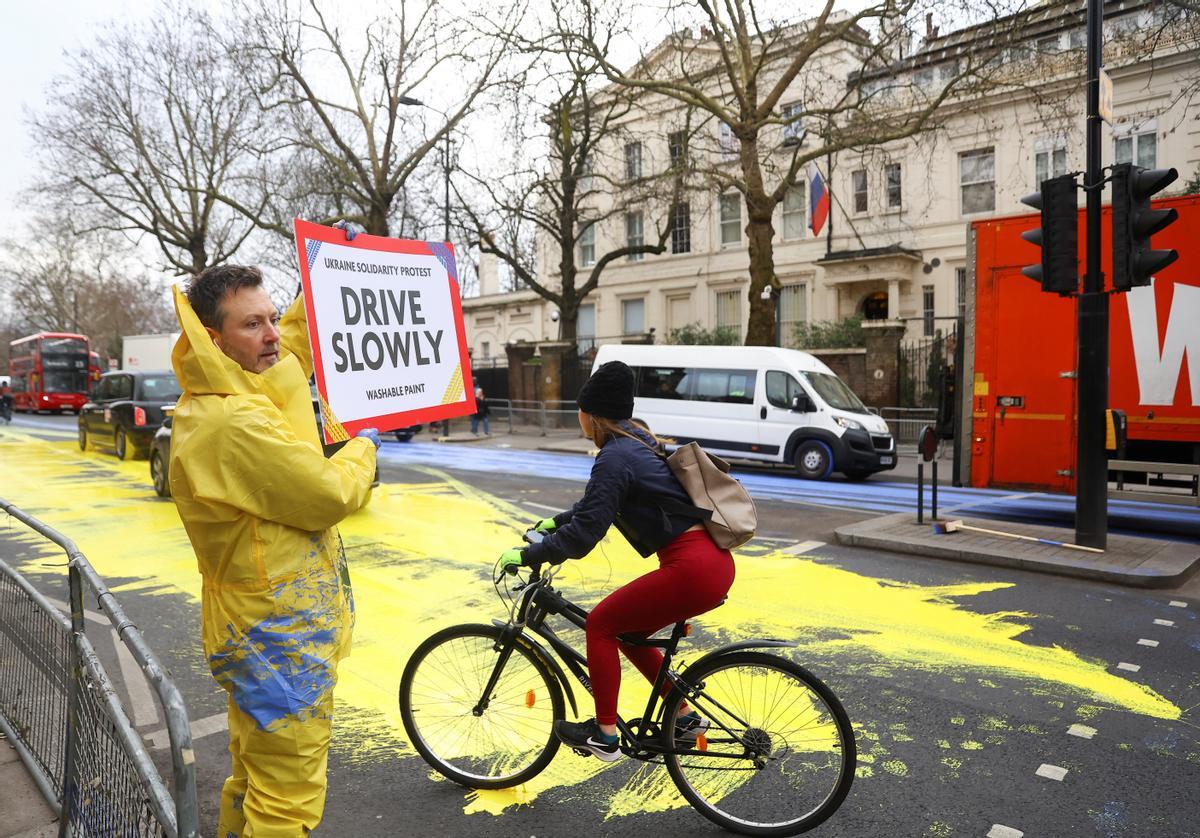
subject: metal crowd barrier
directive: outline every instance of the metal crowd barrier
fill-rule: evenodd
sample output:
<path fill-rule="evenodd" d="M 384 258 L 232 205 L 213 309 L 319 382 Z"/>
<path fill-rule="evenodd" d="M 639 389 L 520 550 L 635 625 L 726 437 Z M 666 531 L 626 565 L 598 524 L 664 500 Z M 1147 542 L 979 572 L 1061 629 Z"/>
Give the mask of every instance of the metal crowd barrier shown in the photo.
<path fill-rule="evenodd" d="M 578 435 L 579 431 L 577 419 L 578 409 L 575 400 L 541 401 L 498 399 L 488 399 L 491 420 L 495 421 L 503 417 L 507 419 L 509 433 L 513 433 L 515 427 L 528 428 L 534 426 L 542 436 L 561 431 Z"/>
<path fill-rule="evenodd" d="M 878 414 L 886 421 L 893 436 L 898 444 L 916 444 L 922 427 L 934 424 L 937 418 L 937 408 L 917 408 L 883 407 L 878 410 Z"/>
<path fill-rule="evenodd" d="M 194 758 L 189 723 L 182 695 L 107 587 L 72 541 L 0 498 L 0 509 L 63 550 L 68 557 L 71 616 L 69 620 L 9 565 L 0 560 L 0 729 L 14 746 L 48 802 L 59 815 L 59 836 L 161 836 L 191 838 L 199 834 Z M 85 630 L 84 611 L 85 589 L 96 601 L 156 693 L 166 720 L 172 765 L 171 791 L 161 778 L 131 722 Z"/>

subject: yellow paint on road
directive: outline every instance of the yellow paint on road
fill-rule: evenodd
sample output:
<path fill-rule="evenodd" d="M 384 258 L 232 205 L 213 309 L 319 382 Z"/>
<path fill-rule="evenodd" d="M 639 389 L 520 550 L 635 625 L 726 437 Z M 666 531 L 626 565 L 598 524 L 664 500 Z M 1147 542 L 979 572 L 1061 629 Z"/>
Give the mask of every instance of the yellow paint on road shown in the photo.
<path fill-rule="evenodd" d="M 760 547 L 739 556 L 737 580 L 726 605 L 696 621 L 704 631 L 700 646 L 758 636 L 786 637 L 800 643 L 799 659 L 846 655 L 884 671 L 915 669 L 958 677 L 1002 676 L 1061 697 L 1070 691 L 1089 707 L 1122 710 L 1162 719 L 1178 719 L 1180 708 L 1153 690 L 1107 671 L 1108 664 L 1061 647 L 1022 642 L 1034 618 L 1023 612 L 980 613 L 962 606 L 976 596 L 1013 586 L 1002 582 L 925 586 L 863 576 L 809 554 L 795 557 Z M 438 628 L 461 622 L 488 622 L 505 614 L 491 585 L 492 568 L 500 551 L 519 543 L 519 532 L 531 514 L 434 468 L 410 468 L 414 482 L 379 486 L 368 505 L 341 525 L 358 604 L 354 652 L 340 667 L 335 746 L 351 759 L 370 760 L 411 755 L 398 715 L 397 688 L 405 661 L 417 644 Z M 117 591 L 149 595 L 182 595 L 199 602 L 200 582 L 195 559 L 172 502 L 154 497 L 146 461 L 120 462 L 104 453 L 80 453 L 75 443 L 43 441 L 9 428 L 0 430 L 0 458 L 4 475 L 3 497 L 71 537 Z M 651 568 L 614 532 L 587 559 L 566 563 L 556 586 L 587 607 L 618 585 Z M 580 759 L 564 749 L 544 773 L 518 789 L 467 794 L 464 811 L 497 813 L 533 801 L 543 790 L 585 783 L 609 768 L 593 759 Z M 643 768 L 634 770 L 608 804 L 608 817 L 685 805 L 663 771 Z M 628 669 L 622 693 L 622 713 L 636 716 L 644 704 L 647 685 Z M 885 775 L 860 765 L 858 777 L 903 775 L 906 763 L 880 759 Z M 856 682 L 847 672 L 820 673 L 852 693 Z M 984 729 L 1005 730 L 1008 725 L 997 717 L 988 719 Z M 584 715 L 590 715 L 588 695 L 575 688 Z M 867 740 L 875 720 L 855 719 Z M 47 570 L 34 558 L 24 569 Z M 573 498 L 560 497 L 554 502 L 565 507 Z M 197 637 L 196 665 L 203 666 Z M 856 706 L 871 706 L 859 695 Z"/>

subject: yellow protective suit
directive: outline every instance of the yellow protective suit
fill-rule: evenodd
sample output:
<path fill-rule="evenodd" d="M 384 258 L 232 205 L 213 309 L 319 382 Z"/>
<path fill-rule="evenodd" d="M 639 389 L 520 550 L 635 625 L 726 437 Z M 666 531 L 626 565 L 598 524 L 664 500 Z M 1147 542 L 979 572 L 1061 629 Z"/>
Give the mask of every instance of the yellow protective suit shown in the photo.
<path fill-rule="evenodd" d="M 185 297 L 176 289 L 175 300 L 182 332 L 173 352 L 173 365 L 184 392 L 174 412 L 169 470 L 171 490 L 202 573 L 202 642 L 213 676 L 229 694 L 230 747 L 233 769 L 223 788 L 218 836 L 302 836 L 319 824 L 324 808 L 332 697 L 338 662 L 349 650 L 354 617 L 349 579 L 335 524 L 364 504 L 375 471 L 375 448 L 367 439 L 352 439 L 330 459 L 324 458 L 314 418 L 308 381 L 312 368 L 302 299 L 292 306 L 280 323 L 280 361 L 261 374 L 246 372 L 213 344 Z"/>

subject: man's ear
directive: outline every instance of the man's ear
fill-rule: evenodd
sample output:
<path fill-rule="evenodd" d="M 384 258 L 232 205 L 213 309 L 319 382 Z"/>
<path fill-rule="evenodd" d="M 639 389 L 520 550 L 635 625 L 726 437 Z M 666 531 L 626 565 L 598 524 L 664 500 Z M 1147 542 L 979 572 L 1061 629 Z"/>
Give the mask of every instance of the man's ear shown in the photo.
<path fill-rule="evenodd" d="M 209 327 L 205 326 L 205 330 L 208 334 L 214 345 L 223 350 L 220 343 L 220 336 L 217 331 Z"/>

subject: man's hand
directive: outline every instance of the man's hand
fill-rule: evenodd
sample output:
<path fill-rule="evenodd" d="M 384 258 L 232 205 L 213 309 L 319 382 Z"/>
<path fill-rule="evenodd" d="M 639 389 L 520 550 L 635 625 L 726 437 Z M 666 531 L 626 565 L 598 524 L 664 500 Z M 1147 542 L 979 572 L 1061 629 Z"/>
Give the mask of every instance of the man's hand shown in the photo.
<path fill-rule="evenodd" d="M 335 228 L 343 230 L 346 236 L 347 241 L 353 241 L 357 235 L 359 231 L 353 223 L 345 220 L 340 220 L 332 225 Z"/>
<path fill-rule="evenodd" d="M 377 450 L 381 447 L 381 440 L 378 430 L 374 428 L 366 428 L 359 431 L 355 436 L 365 438 L 372 442 Z"/>
<path fill-rule="evenodd" d="M 519 568 L 523 566 L 523 548 L 511 548 L 502 553 L 499 562 L 502 571 L 511 575 L 515 575 Z"/>
<path fill-rule="evenodd" d="M 533 528 L 536 532 L 548 533 L 552 532 L 558 527 L 553 517 L 549 517 L 541 520 L 536 523 Z"/>

